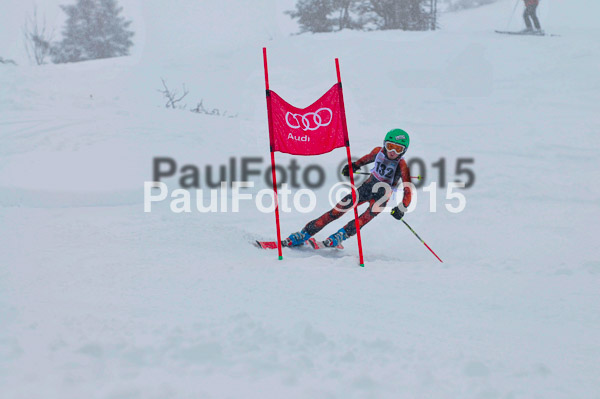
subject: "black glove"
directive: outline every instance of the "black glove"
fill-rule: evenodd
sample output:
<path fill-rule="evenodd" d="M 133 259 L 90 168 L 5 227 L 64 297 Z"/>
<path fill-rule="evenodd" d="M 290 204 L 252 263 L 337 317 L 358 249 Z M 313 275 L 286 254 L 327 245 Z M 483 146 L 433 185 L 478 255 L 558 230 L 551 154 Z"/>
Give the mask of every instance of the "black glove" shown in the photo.
<path fill-rule="evenodd" d="M 404 214 L 405 213 L 396 206 L 392 209 L 391 214 L 395 219 L 400 220 L 403 218 Z"/>
<path fill-rule="evenodd" d="M 341 172 L 342 175 L 345 176 L 349 176 L 349 169 L 348 165 L 345 165 Z M 357 166 L 353 161 L 352 166 L 353 173 L 360 169 L 360 166 Z"/>

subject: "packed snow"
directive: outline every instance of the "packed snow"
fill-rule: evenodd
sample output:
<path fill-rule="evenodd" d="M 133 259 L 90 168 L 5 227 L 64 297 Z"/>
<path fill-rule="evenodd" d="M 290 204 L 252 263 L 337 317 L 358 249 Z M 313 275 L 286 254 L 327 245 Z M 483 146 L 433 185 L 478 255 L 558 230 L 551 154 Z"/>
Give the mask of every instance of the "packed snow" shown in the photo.
<path fill-rule="evenodd" d="M 122 1 L 137 33 L 132 56 L 62 65 L 29 66 L 15 43 L 19 30 L 0 31 L 0 56 L 18 60 L 19 66 L 0 64 L 0 398 L 41 398 L 600 398 L 600 254 L 598 243 L 600 212 L 599 159 L 600 47 L 599 5 L 586 0 L 542 0 L 539 13 L 543 28 L 557 37 L 525 37 L 494 34 L 494 29 L 505 29 L 515 2 L 504 0 L 475 9 L 443 14 L 436 32 L 374 31 L 292 35 L 296 27 L 284 13 L 294 2 L 190 1 Z M 445 262 L 439 263 L 402 223 L 383 213 L 361 230 L 366 267 L 359 267 L 356 237 L 344 242 L 345 250 L 284 249 L 283 258 L 251 245 L 257 239 L 275 239 L 275 215 L 260 212 L 252 201 L 242 202 L 240 212 L 173 213 L 168 200 L 152 204 L 152 213 L 144 212 L 144 182 L 152 180 L 152 158 L 165 157 L 200 168 L 203 195 L 208 199 L 205 171 L 236 160 L 238 177 L 241 157 L 262 157 L 250 194 L 269 187 L 262 175 L 270 171 L 262 54 L 263 45 L 268 49 L 271 88 L 295 106 L 308 106 L 336 81 L 334 57 L 340 60 L 352 154 L 358 158 L 380 144 L 386 131 L 399 126 L 412 134 L 408 158 L 421 158 L 426 164 L 425 185 L 440 179 L 432 163 L 446 159 L 446 182 L 465 179 L 455 171 L 458 158 L 474 158 L 475 185 L 462 191 L 467 201 L 464 212 L 448 212 L 445 186 L 437 189 L 436 213 L 429 212 L 430 194 L 417 189 L 417 208 L 404 218 Z M 328 189 L 335 184 L 346 151 L 340 148 L 327 155 L 305 158 L 276 153 L 277 164 L 321 165 L 327 173 L 324 187 L 316 191 L 318 208 L 310 213 L 281 213 L 281 234 L 288 235 L 329 208 Z M 166 109 L 160 93 L 162 77 L 171 88 L 188 88 L 187 109 Z M 10 27 L 29 10 L 29 5 L 1 4 L 0 13 Z M 322 240 L 352 219 L 350 213 L 318 234 Z M 202 100 L 207 109 L 219 108 L 220 116 L 189 112 Z M 170 190 L 179 188 L 180 172 L 165 181 Z M 523 28 L 518 9 L 508 29 Z"/>

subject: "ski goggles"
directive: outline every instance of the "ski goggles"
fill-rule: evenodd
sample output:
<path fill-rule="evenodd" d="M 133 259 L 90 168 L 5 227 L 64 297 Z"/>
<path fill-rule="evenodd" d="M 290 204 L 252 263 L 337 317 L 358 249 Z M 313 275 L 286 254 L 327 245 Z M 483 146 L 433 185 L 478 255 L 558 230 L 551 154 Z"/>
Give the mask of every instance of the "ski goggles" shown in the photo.
<path fill-rule="evenodd" d="M 385 145 L 385 149 L 389 152 L 395 152 L 399 155 L 403 154 L 406 150 L 406 147 L 402 145 L 395 143 L 390 142 L 386 142 Z"/>

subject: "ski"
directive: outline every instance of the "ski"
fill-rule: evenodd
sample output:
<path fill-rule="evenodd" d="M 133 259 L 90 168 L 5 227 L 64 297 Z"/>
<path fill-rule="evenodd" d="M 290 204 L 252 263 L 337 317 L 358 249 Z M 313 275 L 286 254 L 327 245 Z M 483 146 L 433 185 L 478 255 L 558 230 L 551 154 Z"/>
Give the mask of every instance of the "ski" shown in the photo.
<path fill-rule="evenodd" d="M 276 241 L 262 241 L 256 240 L 255 243 L 259 248 L 266 249 L 276 249 L 278 248 L 277 243 Z"/>
<path fill-rule="evenodd" d="M 319 249 L 325 249 L 329 248 L 324 245 L 322 241 L 318 241 L 313 238 L 312 237 L 302 245 L 289 247 L 284 246 L 282 247 L 289 248 L 304 248 L 308 247 L 316 250 Z M 262 241 L 256 240 L 256 244 L 259 248 L 266 249 L 277 249 L 277 241 Z M 344 249 L 344 247 L 340 244 L 334 248 L 338 249 Z"/>
<path fill-rule="evenodd" d="M 325 246 L 323 241 L 317 241 L 316 239 L 312 238 L 311 237 L 308 241 L 313 248 L 316 249 L 320 249 L 331 248 L 333 247 L 329 247 Z M 341 243 L 334 247 L 332 248 L 340 249 L 344 249 L 344 248 Z"/>
<path fill-rule="evenodd" d="M 550 34 L 543 32 L 529 31 L 531 32 L 523 31 L 505 31 L 495 30 L 496 33 L 503 34 L 515 35 L 528 36 L 549 36 L 553 37 L 560 36 L 555 34 Z"/>

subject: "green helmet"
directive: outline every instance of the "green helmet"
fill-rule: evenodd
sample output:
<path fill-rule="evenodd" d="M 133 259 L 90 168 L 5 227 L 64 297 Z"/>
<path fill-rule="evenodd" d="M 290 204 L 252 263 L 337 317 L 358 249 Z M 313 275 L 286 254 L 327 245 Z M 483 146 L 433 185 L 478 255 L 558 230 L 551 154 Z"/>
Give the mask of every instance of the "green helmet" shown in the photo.
<path fill-rule="evenodd" d="M 389 142 L 399 144 L 405 147 L 406 151 L 409 147 L 410 139 L 409 134 L 405 131 L 401 129 L 393 129 L 388 132 L 385 137 L 384 142 L 385 147 L 385 142 Z"/>

